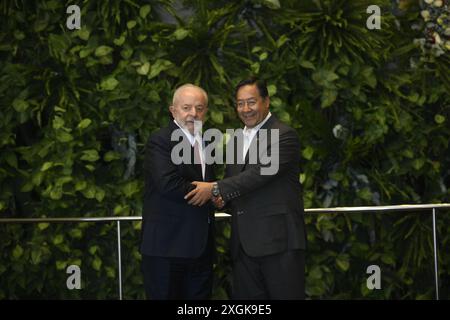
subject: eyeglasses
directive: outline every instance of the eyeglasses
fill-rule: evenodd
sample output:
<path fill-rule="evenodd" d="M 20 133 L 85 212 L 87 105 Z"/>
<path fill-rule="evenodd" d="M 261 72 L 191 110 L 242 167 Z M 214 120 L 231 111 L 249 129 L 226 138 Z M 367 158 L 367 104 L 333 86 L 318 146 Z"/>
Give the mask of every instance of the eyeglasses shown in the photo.
<path fill-rule="evenodd" d="M 246 103 L 248 107 L 251 108 L 255 106 L 257 102 L 257 99 L 251 98 L 252 99 L 242 100 L 238 100 L 236 103 L 236 107 L 239 109 L 245 108 L 244 107 Z"/>

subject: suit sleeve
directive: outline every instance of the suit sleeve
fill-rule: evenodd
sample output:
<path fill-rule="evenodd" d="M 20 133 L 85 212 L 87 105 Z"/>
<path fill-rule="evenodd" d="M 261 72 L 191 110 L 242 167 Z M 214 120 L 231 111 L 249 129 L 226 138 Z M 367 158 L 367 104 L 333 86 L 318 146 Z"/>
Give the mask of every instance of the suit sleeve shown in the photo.
<path fill-rule="evenodd" d="M 280 135 L 278 144 L 279 150 L 279 167 L 277 172 L 272 175 L 261 175 L 261 168 L 266 167 L 260 164 L 252 166 L 250 169 L 243 171 L 237 175 L 226 178 L 217 182 L 223 199 L 227 202 L 241 196 L 260 188 L 269 183 L 278 176 L 284 174 L 288 169 L 294 165 L 298 165 L 300 150 L 300 146 L 298 136 L 294 130 L 290 130 Z M 272 145 L 269 145 L 268 150 L 274 149 Z"/>
<path fill-rule="evenodd" d="M 176 201 L 185 202 L 184 196 L 186 195 L 192 187 L 191 182 L 181 176 L 180 175 L 175 164 L 171 160 L 171 145 L 169 141 L 165 141 L 162 136 L 155 135 L 150 138 L 146 147 L 146 151 L 144 169 L 147 179 L 151 178 L 153 183 L 161 194 L 166 197 Z"/>

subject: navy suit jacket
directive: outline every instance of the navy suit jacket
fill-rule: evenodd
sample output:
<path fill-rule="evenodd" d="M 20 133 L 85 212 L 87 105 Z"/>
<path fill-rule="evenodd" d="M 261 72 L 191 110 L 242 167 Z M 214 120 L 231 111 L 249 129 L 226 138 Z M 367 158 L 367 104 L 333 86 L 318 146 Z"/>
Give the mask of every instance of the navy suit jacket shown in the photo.
<path fill-rule="evenodd" d="M 172 132 L 180 128 L 171 120 L 169 125 L 152 134 L 147 143 L 144 167 L 145 177 L 145 192 L 144 196 L 141 250 L 142 254 L 152 256 L 164 257 L 195 258 L 200 256 L 203 252 L 207 243 L 208 235 L 213 229 L 211 225 L 214 221 L 214 208 L 210 202 L 201 207 L 189 205 L 184 197 L 193 187 L 190 182 L 203 180 L 200 164 L 193 164 L 193 149 L 185 136 L 178 141 L 171 141 Z M 191 149 L 191 164 L 174 164 L 171 159 L 172 148 L 181 141 L 188 144 Z M 204 181 L 214 181 L 214 174 L 212 165 L 206 165 Z"/>

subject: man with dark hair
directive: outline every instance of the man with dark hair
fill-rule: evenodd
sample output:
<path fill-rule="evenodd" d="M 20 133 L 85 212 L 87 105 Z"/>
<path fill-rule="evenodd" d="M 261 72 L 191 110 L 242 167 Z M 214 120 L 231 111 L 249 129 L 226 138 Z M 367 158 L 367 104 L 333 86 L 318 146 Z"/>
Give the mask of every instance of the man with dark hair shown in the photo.
<path fill-rule="evenodd" d="M 147 144 L 144 168 L 145 174 L 145 192 L 144 199 L 141 249 L 145 291 L 148 298 L 156 300 L 177 299 L 207 299 L 211 297 L 212 287 L 213 252 L 214 248 L 213 237 L 214 207 L 210 204 L 198 208 L 188 204 L 184 198 L 185 194 L 192 189 L 191 182 L 195 180 L 206 181 L 214 181 L 213 167 L 205 163 L 202 138 L 196 125 L 203 121 L 207 111 L 208 99 L 206 92 L 200 87 L 191 84 L 187 84 L 180 87 L 175 91 L 172 104 L 169 108 L 173 118 L 167 126 L 152 134 Z M 177 164 L 178 160 L 172 158 L 172 151 L 179 143 L 183 143 L 189 152 L 187 163 Z M 173 142 L 174 133 L 178 140 Z"/>
<path fill-rule="evenodd" d="M 238 84 L 235 88 L 235 97 L 237 97 L 238 91 L 239 91 L 241 87 L 248 85 L 255 85 L 259 93 L 260 97 L 264 99 L 268 97 L 269 95 L 266 82 L 255 77 L 251 77 L 251 78 L 243 80 L 240 82 Z"/>
<path fill-rule="evenodd" d="M 242 144 L 237 143 L 236 148 L 243 147 L 235 152 L 233 164 L 227 163 L 225 179 L 213 183 L 193 182 L 196 188 L 188 193 L 186 197 L 192 205 L 201 205 L 212 198 L 215 204 L 220 208 L 225 202 L 231 210 L 232 218 L 231 251 L 233 260 L 233 299 L 304 299 L 306 234 L 304 225 L 302 191 L 299 180 L 300 168 L 300 144 L 296 131 L 281 122 L 269 112 L 270 100 L 265 82 L 252 78 L 239 83 L 236 88 L 236 110 L 244 126 Z M 277 156 L 278 170 L 271 174 L 263 174 L 263 169 L 267 164 L 262 159 L 269 154 Z M 263 131 L 269 136 L 279 137 L 275 140 L 270 137 L 263 140 Z M 265 141 L 266 145 L 260 145 L 261 140 Z M 238 161 L 242 155 L 244 161 Z M 249 160 L 256 158 L 254 162 Z"/>

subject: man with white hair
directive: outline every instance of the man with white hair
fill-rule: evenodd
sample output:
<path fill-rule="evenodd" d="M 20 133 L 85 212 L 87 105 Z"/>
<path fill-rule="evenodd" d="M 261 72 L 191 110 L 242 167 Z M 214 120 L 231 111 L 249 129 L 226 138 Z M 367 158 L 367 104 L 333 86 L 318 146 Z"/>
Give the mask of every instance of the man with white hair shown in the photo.
<path fill-rule="evenodd" d="M 213 236 L 214 208 L 210 203 L 200 207 L 189 205 L 184 198 L 185 194 L 192 189 L 191 181 L 215 181 L 212 165 L 206 165 L 203 153 L 204 145 L 196 125 L 204 120 L 208 107 L 208 95 L 201 87 L 186 83 L 175 91 L 172 104 L 169 108 L 173 118 L 168 125 L 152 134 L 147 144 L 144 167 L 145 175 L 145 188 L 143 214 L 142 237 L 140 248 L 142 256 L 142 268 L 147 298 L 157 300 L 178 299 L 207 299 L 211 297 L 212 287 L 213 253 L 214 249 Z M 172 148 L 183 142 L 189 161 L 177 165 L 179 159 L 172 159 Z M 177 141 L 172 141 L 172 136 L 179 137 Z"/>

